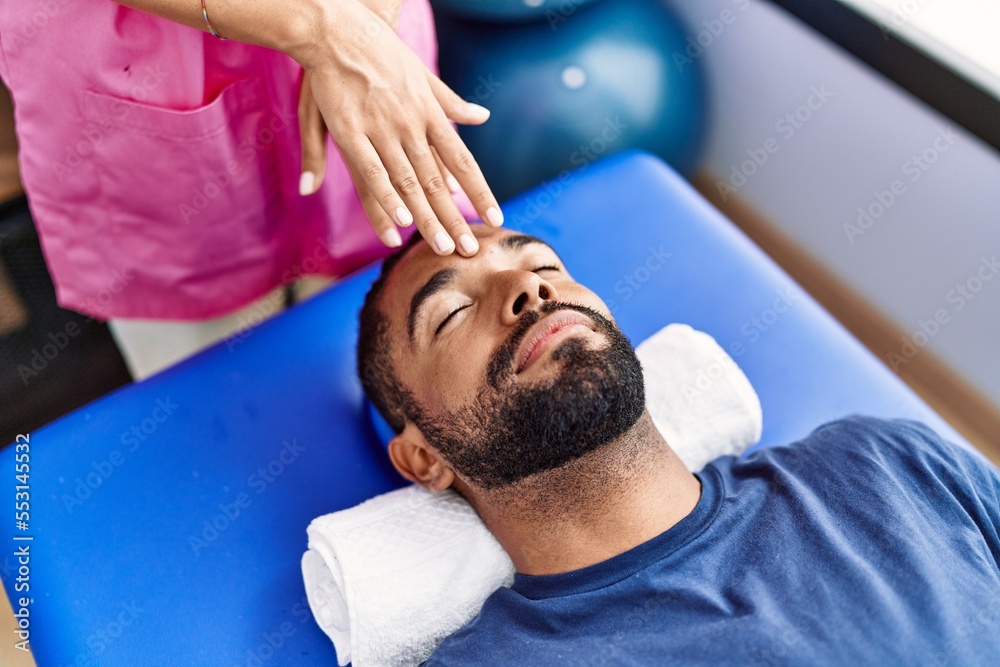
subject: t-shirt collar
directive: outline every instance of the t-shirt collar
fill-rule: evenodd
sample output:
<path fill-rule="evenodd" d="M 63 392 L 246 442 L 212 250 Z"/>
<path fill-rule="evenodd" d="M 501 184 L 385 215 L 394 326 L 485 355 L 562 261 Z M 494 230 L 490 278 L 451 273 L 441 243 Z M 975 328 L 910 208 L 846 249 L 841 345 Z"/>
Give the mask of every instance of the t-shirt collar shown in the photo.
<path fill-rule="evenodd" d="M 511 590 L 530 599 L 539 599 L 563 596 L 596 590 L 616 583 L 644 569 L 653 563 L 669 557 L 703 532 L 716 518 L 724 497 L 724 483 L 721 475 L 715 467 L 710 465 L 693 475 L 701 482 L 701 495 L 694 509 L 676 524 L 658 535 L 624 552 L 598 563 L 568 572 L 551 575 L 528 575 L 515 573 Z"/>

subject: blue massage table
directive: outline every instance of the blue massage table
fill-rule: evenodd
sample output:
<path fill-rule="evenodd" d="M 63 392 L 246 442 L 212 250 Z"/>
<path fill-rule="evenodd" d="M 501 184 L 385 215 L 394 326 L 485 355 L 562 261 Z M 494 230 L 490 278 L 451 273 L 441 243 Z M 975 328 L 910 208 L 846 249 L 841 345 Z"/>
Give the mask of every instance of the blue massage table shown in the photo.
<path fill-rule="evenodd" d="M 186 667 L 336 665 L 335 651 L 309 613 L 300 571 L 309 520 L 403 485 L 378 443 L 355 373 L 356 314 L 378 267 L 369 268 L 238 338 L 224 342 L 148 380 L 121 389 L 30 435 L 31 520 L 27 533 L 13 530 L 15 447 L 0 451 L 0 505 L 5 513 L 4 585 L 14 601 L 17 570 L 10 534 L 31 535 L 31 644 L 40 666 Z M 651 155 L 633 152 L 598 161 L 506 204 L 507 227 L 525 230 L 552 243 L 576 278 L 603 297 L 634 345 L 671 322 L 685 322 L 712 335 L 736 359 L 759 393 L 764 413 L 763 447 L 794 441 L 824 422 L 854 412 L 921 419 L 956 443 L 967 444 L 674 171 Z"/>

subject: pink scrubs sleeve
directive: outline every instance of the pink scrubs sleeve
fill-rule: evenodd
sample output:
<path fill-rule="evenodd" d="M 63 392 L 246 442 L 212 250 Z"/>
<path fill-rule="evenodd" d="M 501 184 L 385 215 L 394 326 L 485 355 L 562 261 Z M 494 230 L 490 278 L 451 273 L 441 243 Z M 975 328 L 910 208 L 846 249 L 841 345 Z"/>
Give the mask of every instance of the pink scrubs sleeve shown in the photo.
<path fill-rule="evenodd" d="M 318 194 L 302 198 L 298 193 L 301 153 L 296 111 L 301 68 L 287 56 L 270 50 L 228 41 L 104 0 L 22 0 L 0 3 L 0 74 L 13 95 L 23 182 L 61 305 L 99 318 L 208 319 L 242 307 L 277 286 L 307 274 L 341 276 L 389 252 L 372 231 L 336 146 L 328 143 L 328 172 Z M 398 35 L 436 72 L 436 42 L 428 0 L 403 0 Z"/>

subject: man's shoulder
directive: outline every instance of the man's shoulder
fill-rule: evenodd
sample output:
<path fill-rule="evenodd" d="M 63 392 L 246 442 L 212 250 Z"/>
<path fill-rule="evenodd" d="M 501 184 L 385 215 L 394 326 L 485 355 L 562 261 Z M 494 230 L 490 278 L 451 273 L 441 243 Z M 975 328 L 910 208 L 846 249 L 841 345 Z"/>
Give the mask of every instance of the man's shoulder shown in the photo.
<path fill-rule="evenodd" d="M 864 456 L 884 463 L 903 461 L 922 464 L 931 467 L 955 467 L 957 458 L 969 455 L 960 446 L 948 441 L 924 423 L 912 419 L 893 418 L 889 419 L 863 415 L 852 415 L 818 426 L 807 438 L 815 449 L 826 448 L 834 452 L 843 452 L 847 455 Z"/>
<path fill-rule="evenodd" d="M 890 419 L 854 414 L 819 425 L 806 437 L 786 445 L 756 450 L 761 453 L 772 453 L 780 457 L 838 463 L 844 458 L 872 458 L 883 460 L 896 458 L 917 459 L 952 460 L 959 447 L 947 441 L 924 423 L 908 419 Z"/>
<path fill-rule="evenodd" d="M 806 437 L 790 444 L 758 450 L 733 465 L 763 465 L 779 469 L 798 478 L 810 478 L 825 485 L 842 482 L 853 485 L 866 482 L 875 490 L 884 484 L 909 486 L 926 482 L 940 483 L 952 488 L 986 484 L 997 476 L 997 470 L 980 455 L 947 440 L 923 423 L 913 420 L 896 418 L 888 419 L 862 415 L 852 415 L 822 424 Z"/>
<path fill-rule="evenodd" d="M 420 667 L 442 667 L 456 665 L 492 664 L 491 656 L 495 659 L 501 647 L 508 646 L 516 627 L 517 603 L 519 596 L 506 587 L 502 587 L 491 594 L 485 601 L 478 614 L 460 628 L 443 639 L 428 658 Z"/>

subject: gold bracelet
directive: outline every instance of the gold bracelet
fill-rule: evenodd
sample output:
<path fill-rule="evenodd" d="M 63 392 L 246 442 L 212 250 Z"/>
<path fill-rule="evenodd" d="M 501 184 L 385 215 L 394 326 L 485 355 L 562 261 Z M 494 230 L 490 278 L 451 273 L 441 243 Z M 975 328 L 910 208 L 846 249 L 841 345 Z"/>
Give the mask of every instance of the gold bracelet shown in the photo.
<path fill-rule="evenodd" d="M 204 20 L 211 34 L 217 38 L 221 40 L 227 40 L 228 38 L 221 36 L 214 28 L 210 22 L 206 6 L 206 0 L 201 0 L 201 4 Z"/>

